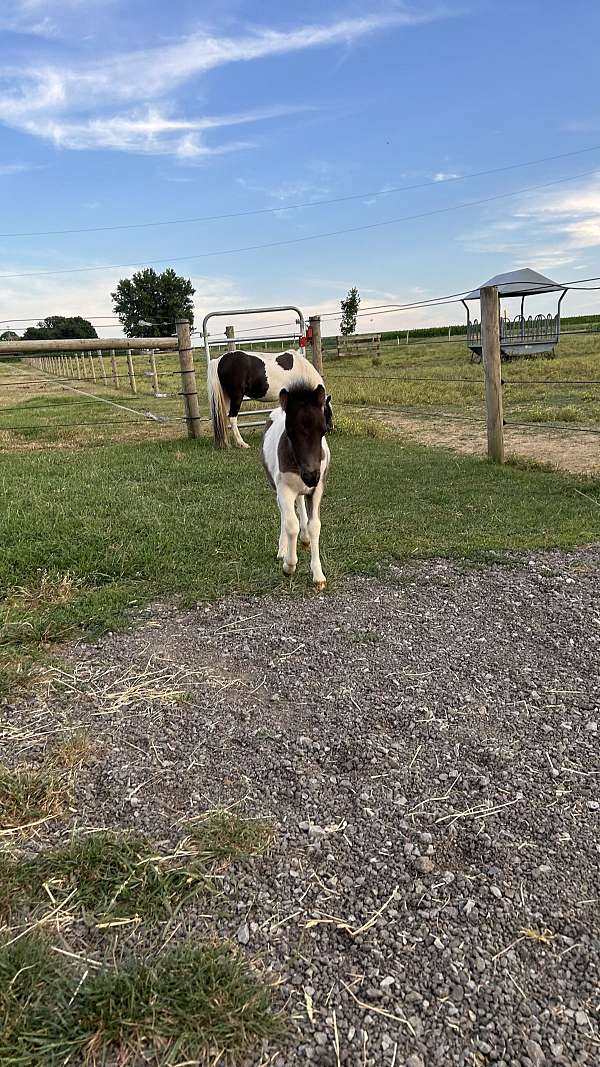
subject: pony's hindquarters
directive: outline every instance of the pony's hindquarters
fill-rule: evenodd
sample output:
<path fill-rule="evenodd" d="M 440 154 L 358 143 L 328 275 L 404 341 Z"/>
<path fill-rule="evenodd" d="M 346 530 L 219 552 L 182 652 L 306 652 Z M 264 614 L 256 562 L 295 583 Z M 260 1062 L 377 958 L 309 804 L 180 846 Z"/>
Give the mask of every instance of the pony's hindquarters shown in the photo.
<path fill-rule="evenodd" d="M 218 372 L 219 358 L 208 360 L 207 380 L 208 394 L 212 426 L 215 443 L 218 447 L 226 447 L 228 443 L 228 400 L 221 384 Z"/>

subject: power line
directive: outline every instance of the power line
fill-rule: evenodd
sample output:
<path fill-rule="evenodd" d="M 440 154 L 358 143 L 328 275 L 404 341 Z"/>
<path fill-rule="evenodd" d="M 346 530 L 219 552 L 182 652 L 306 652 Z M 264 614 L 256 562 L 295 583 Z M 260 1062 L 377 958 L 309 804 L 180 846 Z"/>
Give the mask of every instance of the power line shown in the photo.
<path fill-rule="evenodd" d="M 48 271 L 39 271 L 0 275 L 0 279 L 53 276 L 68 274 L 94 272 L 106 270 L 129 269 L 165 263 L 183 262 L 287 246 L 371 230 L 436 216 L 483 205 L 573 181 L 597 173 L 595 169 L 513 191 L 414 214 L 332 231 L 235 248 L 208 251 L 190 256 L 163 256 L 157 259 L 147 260 L 143 263 L 123 263 L 60 269 Z"/>
<path fill-rule="evenodd" d="M 274 214 L 282 211 L 298 210 L 349 202 L 371 197 L 389 196 L 405 192 L 446 185 L 515 170 L 585 154 L 600 150 L 600 144 L 581 149 L 488 169 L 464 175 L 454 175 L 405 186 L 395 187 L 300 203 L 230 212 L 207 216 L 193 217 L 125 224 L 118 224 L 79 228 L 68 228 L 50 231 L 29 231 L 0 234 L 0 239 L 32 237 L 39 237 L 138 229 L 211 222 L 267 214 Z"/>

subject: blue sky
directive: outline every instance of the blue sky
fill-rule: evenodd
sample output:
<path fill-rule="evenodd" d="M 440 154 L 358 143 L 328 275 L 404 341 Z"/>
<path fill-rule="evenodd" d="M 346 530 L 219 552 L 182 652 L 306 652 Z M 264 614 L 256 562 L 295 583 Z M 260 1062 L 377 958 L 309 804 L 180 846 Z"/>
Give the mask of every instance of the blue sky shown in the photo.
<path fill-rule="evenodd" d="M 364 304 L 416 300 L 468 288 L 501 271 L 529 265 L 561 280 L 600 274 L 600 150 L 477 178 L 472 173 L 600 145 L 597 43 L 600 38 L 600 6 L 585 0 L 505 0 L 500 10 L 495 0 L 355 3 L 307 0 L 301 5 L 231 0 L 1 0 L 0 19 L 0 231 L 5 233 L 113 226 L 275 208 L 271 213 L 210 222 L 44 237 L 0 238 L 0 320 L 59 314 L 111 315 L 110 290 L 134 268 L 43 274 L 108 264 L 173 265 L 195 283 L 197 315 L 223 307 L 299 302 L 307 312 L 334 312 L 349 286 L 359 285 Z M 203 253 L 295 239 L 449 208 L 447 212 L 351 233 L 247 252 L 201 257 Z M 378 328 L 461 319 L 460 310 L 443 308 L 373 318 Z M 572 293 L 564 310 L 598 309 L 597 294 Z M 514 192 L 518 195 L 463 209 L 456 205 Z M 358 199 L 324 206 L 312 202 L 358 195 Z M 519 190 L 552 182 L 558 183 L 527 193 Z M 421 185 L 386 195 L 385 189 Z"/>

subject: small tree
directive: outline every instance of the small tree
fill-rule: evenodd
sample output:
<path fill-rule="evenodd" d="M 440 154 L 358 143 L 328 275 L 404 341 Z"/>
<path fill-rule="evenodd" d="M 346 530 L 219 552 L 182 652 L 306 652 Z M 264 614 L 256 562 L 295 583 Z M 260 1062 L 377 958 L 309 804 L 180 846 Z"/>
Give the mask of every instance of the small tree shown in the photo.
<path fill-rule="evenodd" d="M 32 340 L 97 338 L 97 332 L 91 323 L 80 316 L 69 317 L 61 316 L 49 316 L 38 322 L 37 326 L 27 328 L 23 335 L 23 340 Z"/>
<path fill-rule="evenodd" d="M 11 341 L 18 340 L 18 334 L 11 330 L 5 330 L 0 336 L 0 341 Z"/>
<path fill-rule="evenodd" d="M 146 268 L 133 274 L 132 279 L 121 279 L 112 295 L 114 309 L 122 324 L 126 335 L 130 337 L 159 337 L 172 335 L 175 330 L 175 320 L 182 318 L 187 319 L 193 324 L 193 296 L 195 291 L 190 280 L 177 275 L 172 268 L 168 268 L 158 275 L 153 268 Z"/>
<path fill-rule="evenodd" d="M 352 287 L 349 291 L 347 297 L 341 301 L 342 318 L 340 325 L 340 333 L 345 336 L 355 333 L 356 330 L 357 316 L 360 304 L 360 296 L 357 287 Z"/>

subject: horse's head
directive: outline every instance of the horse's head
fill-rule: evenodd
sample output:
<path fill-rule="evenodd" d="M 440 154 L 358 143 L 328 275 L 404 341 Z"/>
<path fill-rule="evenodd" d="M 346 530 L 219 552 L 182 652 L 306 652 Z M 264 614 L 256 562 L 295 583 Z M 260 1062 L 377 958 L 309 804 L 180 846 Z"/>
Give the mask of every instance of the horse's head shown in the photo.
<path fill-rule="evenodd" d="M 311 488 L 317 487 L 320 477 L 322 450 L 322 439 L 327 431 L 326 406 L 326 395 L 324 387 L 320 384 L 315 389 L 305 388 L 283 389 L 280 393 L 280 402 L 286 417 L 286 429 L 303 482 Z"/>

